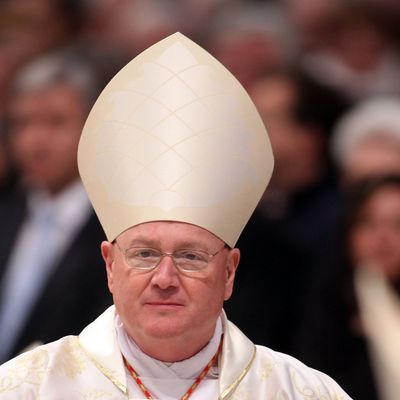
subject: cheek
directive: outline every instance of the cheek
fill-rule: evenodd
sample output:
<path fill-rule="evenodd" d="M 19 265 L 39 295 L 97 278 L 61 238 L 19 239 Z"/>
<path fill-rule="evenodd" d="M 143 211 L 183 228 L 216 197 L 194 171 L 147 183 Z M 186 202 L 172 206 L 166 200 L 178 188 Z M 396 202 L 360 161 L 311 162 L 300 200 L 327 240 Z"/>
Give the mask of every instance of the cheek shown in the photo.
<path fill-rule="evenodd" d="M 132 315 L 139 315 L 140 307 L 139 308 L 140 298 L 140 289 L 137 287 L 136 282 L 132 283 L 126 279 L 121 280 L 114 277 L 113 283 L 112 294 L 113 300 L 115 305 L 118 312 L 124 319 L 128 321 L 134 319 Z"/>
<path fill-rule="evenodd" d="M 400 254 L 400 232 L 396 232 L 393 238 L 393 244 L 398 253 Z"/>
<path fill-rule="evenodd" d="M 358 231 L 354 232 L 350 239 L 350 254 L 354 263 L 357 264 L 364 258 L 368 256 L 369 250 L 368 252 L 369 245 L 371 241 L 369 235 L 362 232 Z"/>
<path fill-rule="evenodd" d="M 23 159 L 24 155 L 32 149 L 32 144 L 27 135 L 19 134 L 15 134 L 13 139 L 10 142 L 10 146 L 12 153 L 17 160 Z"/>
<path fill-rule="evenodd" d="M 109 286 L 115 300 L 121 303 L 128 303 L 132 302 L 137 298 L 138 294 L 142 292 L 146 285 L 143 277 L 136 276 L 130 271 L 126 270 L 123 268 L 114 268 L 113 273 L 109 275 L 108 282 L 109 282 Z"/>
<path fill-rule="evenodd" d="M 64 160 L 68 160 L 73 159 L 74 155 L 76 159 L 76 150 L 78 146 L 79 142 L 79 136 L 74 132 L 68 131 L 66 132 L 61 132 L 53 138 L 52 145 L 52 151 Z"/>
<path fill-rule="evenodd" d="M 207 310 L 207 312 L 222 306 L 224 300 L 225 286 L 225 280 L 223 275 L 220 275 L 212 277 L 196 280 L 186 282 L 186 285 L 183 281 L 182 288 L 186 293 L 193 305 L 197 305 L 201 309 Z"/>

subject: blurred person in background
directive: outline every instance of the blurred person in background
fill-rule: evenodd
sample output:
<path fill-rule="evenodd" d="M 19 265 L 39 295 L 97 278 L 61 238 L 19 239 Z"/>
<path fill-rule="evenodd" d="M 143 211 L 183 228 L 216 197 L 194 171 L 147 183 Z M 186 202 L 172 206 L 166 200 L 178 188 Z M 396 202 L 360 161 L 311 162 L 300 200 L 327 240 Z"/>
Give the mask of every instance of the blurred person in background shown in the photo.
<path fill-rule="evenodd" d="M 371 332 L 380 331 L 378 348 L 386 341 L 392 352 L 392 357 L 396 357 L 396 351 L 400 337 L 400 331 L 397 332 L 397 341 L 388 341 L 391 337 L 387 322 L 382 317 L 387 314 L 386 305 L 378 300 L 378 292 L 367 287 L 360 287 L 360 279 L 355 280 L 355 276 L 365 273 L 364 269 L 375 269 L 376 275 L 366 284 L 375 286 L 379 281 L 378 276 L 383 277 L 390 287 L 394 297 L 400 294 L 400 175 L 383 175 L 356 182 L 347 187 L 346 210 L 342 220 L 343 226 L 336 242 L 325 256 L 320 266 L 321 272 L 309 294 L 309 305 L 303 327 L 299 335 L 298 354 L 315 368 L 323 368 L 338 381 L 353 398 L 367 400 L 393 400 L 398 397 L 386 397 L 388 385 L 393 385 L 394 381 L 388 382 L 398 370 L 398 360 L 386 356 L 385 362 L 377 364 L 368 344 L 371 339 L 376 346 L 377 335 L 370 337 L 371 325 L 376 327 Z M 382 309 L 376 310 L 374 323 L 365 324 L 365 309 L 371 302 Z M 400 320 L 399 307 L 395 319 Z M 398 305 L 400 300 L 395 301 Z"/>
<path fill-rule="evenodd" d="M 69 52 L 53 53 L 33 61 L 19 71 L 13 83 L 7 109 L 6 127 L 10 149 L 20 180 L 13 191 L 0 198 L 0 219 L 2 223 L 0 234 L 0 344 L 0 360 L 4 361 L 35 341 L 46 342 L 71 332 L 79 332 L 83 326 L 102 310 L 111 300 L 103 285 L 105 278 L 97 243 L 103 239 L 103 233 L 80 181 L 76 161 L 76 150 L 85 119 L 98 90 L 93 71 L 88 65 Z"/>
<path fill-rule="evenodd" d="M 100 43 L 102 48 L 115 52 L 120 59 L 120 67 L 143 50 L 168 35 L 180 30 L 190 23 L 190 19 L 185 22 L 183 18 L 183 9 L 175 2 L 156 0 L 105 0 L 101 1 L 95 0 L 85 0 L 86 22 L 83 31 L 84 41 L 98 48 Z"/>
<path fill-rule="evenodd" d="M 304 395 L 329 399 L 351 399 L 328 376 L 310 369 L 293 358 L 253 343 L 228 321 L 222 309 L 224 303 L 231 295 L 241 251 L 235 247 L 237 239 L 261 196 L 272 173 L 273 157 L 267 133 L 254 104 L 238 81 L 214 58 L 188 38 L 176 33 L 153 46 L 122 69 L 103 91 L 89 115 L 79 144 L 78 161 L 80 174 L 107 236 L 100 246 L 106 266 L 108 283 L 115 305 L 109 308 L 77 336 L 68 336 L 25 353 L 0 367 L 1 399 L 29 399 L 39 397 L 50 399 L 66 398 L 159 399 L 304 399 Z M 253 281 L 260 280 L 259 271 L 252 269 Z"/>
<path fill-rule="evenodd" d="M 238 2 L 240 3 L 228 9 L 224 8 L 210 19 L 208 26 L 204 28 L 202 35 L 206 46 L 215 57 L 227 67 L 247 90 L 252 83 L 266 72 L 284 66 L 291 58 L 295 51 L 295 44 L 285 17 L 279 5 L 275 3 L 261 4 Z"/>
<path fill-rule="evenodd" d="M 298 45 L 302 53 L 306 53 L 310 51 L 314 51 L 325 45 L 327 40 L 328 28 L 333 15 L 341 8 L 343 4 L 346 4 L 346 0 L 320 0 L 315 2 L 300 0 L 281 0 L 282 6 L 287 16 L 289 23 L 294 31 Z"/>
<path fill-rule="evenodd" d="M 37 0 L 33 1 L 19 0 L 3 0 L 0 5 L 0 117 L 4 113 L 7 87 L 17 69 L 34 57 L 70 44 L 75 41 L 80 30 L 83 19 L 81 4 L 78 0 Z"/>
<path fill-rule="evenodd" d="M 316 262 L 316 269 L 321 271 L 313 277 L 308 302 L 305 323 L 300 329 L 300 338 L 297 356 L 303 357 L 317 368 L 323 365 L 344 385 L 355 398 L 378 399 L 375 386 L 370 387 L 364 383 L 373 380 L 365 336 L 360 330 L 359 317 L 353 318 L 356 312 L 353 276 L 354 274 L 355 256 L 350 256 L 349 252 L 357 253 L 357 265 L 371 265 L 363 259 L 367 257 L 373 261 L 379 256 L 383 260 L 387 257 L 389 261 L 375 261 L 384 270 L 388 268 L 395 270 L 382 271 L 390 280 L 397 269 L 396 262 L 389 260 L 395 258 L 396 253 L 391 247 L 398 246 L 397 242 L 389 240 L 379 233 L 379 224 L 370 222 L 372 217 L 368 215 L 364 223 L 359 220 L 360 230 L 355 226 L 354 217 L 357 207 L 361 207 L 360 195 L 353 197 L 348 205 L 344 202 L 345 210 L 349 208 L 345 221 L 351 217 L 353 222 L 346 225 L 346 229 L 338 227 L 337 239 L 322 247 L 323 251 L 320 260 Z M 400 175 L 400 101 L 398 97 L 381 96 L 367 99 L 358 103 L 346 112 L 336 123 L 332 130 L 331 151 L 338 170 L 340 187 L 344 194 L 356 186 L 355 192 L 365 193 L 363 199 L 369 196 L 369 187 L 376 187 L 372 183 L 368 185 L 362 182 L 375 179 L 383 184 L 376 183 L 377 188 L 385 185 L 386 180 L 394 187 L 396 180 L 378 177 L 390 175 Z M 353 232 L 362 232 L 356 236 L 365 239 L 349 241 L 349 229 Z M 392 229 L 393 233 L 396 220 L 393 216 Z M 392 202 L 398 201 L 397 196 L 392 196 Z M 387 207 L 382 199 L 383 208 Z M 360 200 L 354 204 L 354 199 Z M 379 202 L 380 196 L 376 195 Z"/>
<path fill-rule="evenodd" d="M 55 49 L 59 47 L 67 46 L 75 40 L 83 22 L 83 16 L 81 2 L 77 0 L 36 0 L 33 2 L 25 0 L 4 0 L 1 5 L 2 16 L 1 21 L 1 25 L 3 37 L 8 40 L 7 45 L 20 53 L 22 61 L 26 61 L 33 57 Z"/>
<path fill-rule="evenodd" d="M 365 100 L 357 104 L 342 116 L 337 122 L 333 130 L 330 144 L 333 157 L 339 171 L 341 185 L 344 186 L 371 176 L 381 175 L 391 173 L 400 173 L 400 97 L 382 96 Z"/>
<path fill-rule="evenodd" d="M 357 2 L 352 4 L 345 2 L 337 13 L 333 14 L 330 21 L 327 21 L 329 31 L 325 46 L 304 54 L 301 58 L 301 63 L 304 70 L 309 76 L 317 81 L 327 85 L 344 95 L 351 101 L 356 101 L 372 95 L 387 94 L 398 95 L 400 91 L 400 77 L 398 73 L 400 66 L 400 57 L 394 41 L 392 26 L 398 24 L 398 19 L 393 22 L 380 3 Z"/>
<path fill-rule="evenodd" d="M 297 73 L 287 70 L 279 70 L 265 75 L 253 83 L 249 91 L 268 130 L 275 156 L 275 167 L 271 182 L 239 240 L 239 245 L 244 255 L 244 268 L 239 270 L 236 284 L 239 288 L 240 297 L 234 294 L 226 306 L 231 317 L 249 336 L 262 343 L 274 346 L 282 351 L 291 351 L 294 330 L 302 318 L 302 301 L 313 273 L 314 259 L 319 257 L 319 251 L 330 239 L 334 231 L 335 222 L 340 210 L 339 193 L 327 159 L 327 136 L 331 126 L 346 105 L 344 101 L 327 89 L 314 84 Z M 262 278 L 256 282 L 251 277 L 255 267 Z M 246 304 L 256 305 L 249 310 Z"/>
<path fill-rule="evenodd" d="M 314 83 L 298 71 L 282 69 L 269 73 L 255 82 L 249 91 L 270 133 L 271 141 L 275 156 L 275 169 L 270 186 L 259 204 L 258 209 L 270 223 L 274 223 L 275 232 L 292 248 L 298 249 L 305 254 L 313 251 L 323 239 L 323 227 L 329 230 L 330 222 L 336 211 L 329 206 L 337 196 L 336 175 L 329 157 L 329 136 L 332 126 L 347 107 L 347 102 L 328 88 Z"/>
<path fill-rule="evenodd" d="M 4 127 L 0 125 L 0 197 L 7 194 L 13 187 L 17 178 L 15 169 L 12 162 L 10 158 L 9 146 L 5 137 Z"/>

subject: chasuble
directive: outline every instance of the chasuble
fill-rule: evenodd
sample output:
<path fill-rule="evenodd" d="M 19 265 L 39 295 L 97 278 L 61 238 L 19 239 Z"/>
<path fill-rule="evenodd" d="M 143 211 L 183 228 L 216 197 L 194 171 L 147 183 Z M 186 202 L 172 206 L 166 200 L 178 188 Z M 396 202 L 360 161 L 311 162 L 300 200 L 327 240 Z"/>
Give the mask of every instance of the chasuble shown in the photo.
<path fill-rule="evenodd" d="M 125 367 L 118 344 L 114 321 L 116 309 L 112 306 L 90 325 L 86 327 L 78 337 L 68 336 L 54 342 L 38 347 L 11 360 L 0 367 L 0 400 L 50 400 L 73 399 L 92 400 L 96 399 L 119 400 L 127 399 L 138 400 L 144 398 L 128 391 L 128 380 L 132 379 Z M 262 346 L 256 346 L 234 325 L 222 313 L 221 317 L 224 336 L 222 354 L 219 360 L 219 376 L 217 382 L 218 399 L 245 400 L 269 399 L 274 400 L 350 400 L 349 396 L 328 376 L 306 366 L 296 359 Z M 204 400 L 203 381 L 192 395 L 191 400 Z M 205 382 L 204 390 L 208 390 Z"/>

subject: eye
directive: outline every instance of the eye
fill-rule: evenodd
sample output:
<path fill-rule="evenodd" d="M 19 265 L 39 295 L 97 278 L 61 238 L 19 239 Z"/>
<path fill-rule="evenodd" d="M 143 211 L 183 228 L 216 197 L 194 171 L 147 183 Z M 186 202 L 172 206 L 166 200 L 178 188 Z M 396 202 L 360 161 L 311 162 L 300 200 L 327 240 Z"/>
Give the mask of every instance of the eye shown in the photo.
<path fill-rule="evenodd" d="M 207 261 L 207 256 L 206 254 L 201 252 L 202 251 L 185 250 L 181 250 L 177 252 L 176 251 L 175 257 L 186 261 L 195 262 L 202 262 Z"/>
<path fill-rule="evenodd" d="M 130 257 L 144 259 L 158 258 L 160 253 L 156 250 L 147 248 L 134 248 L 128 250 L 127 255 Z"/>

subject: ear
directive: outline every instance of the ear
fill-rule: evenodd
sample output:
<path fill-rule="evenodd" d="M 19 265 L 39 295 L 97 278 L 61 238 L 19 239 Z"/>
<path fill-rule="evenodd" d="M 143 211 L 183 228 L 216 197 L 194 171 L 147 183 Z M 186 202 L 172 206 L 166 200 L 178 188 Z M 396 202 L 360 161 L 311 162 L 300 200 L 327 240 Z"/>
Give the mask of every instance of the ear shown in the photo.
<path fill-rule="evenodd" d="M 225 302 L 227 300 L 231 297 L 233 291 L 233 287 L 236 271 L 239 264 L 240 258 L 240 250 L 237 248 L 235 248 L 230 250 L 227 261 L 226 272 L 225 289 L 224 298 Z"/>
<path fill-rule="evenodd" d="M 101 250 L 102 256 L 105 262 L 106 269 L 107 275 L 108 287 L 111 293 L 113 293 L 113 274 L 114 260 L 113 247 L 112 243 L 111 243 L 107 241 L 103 241 L 101 244 Z"/>

